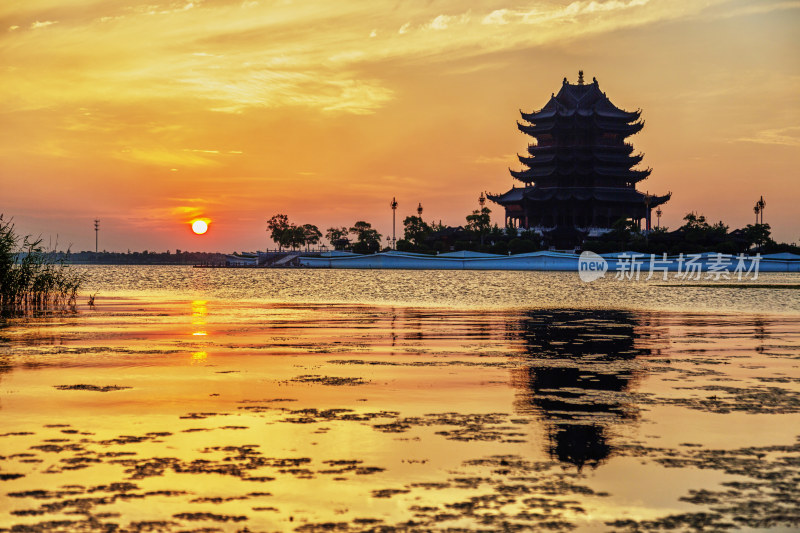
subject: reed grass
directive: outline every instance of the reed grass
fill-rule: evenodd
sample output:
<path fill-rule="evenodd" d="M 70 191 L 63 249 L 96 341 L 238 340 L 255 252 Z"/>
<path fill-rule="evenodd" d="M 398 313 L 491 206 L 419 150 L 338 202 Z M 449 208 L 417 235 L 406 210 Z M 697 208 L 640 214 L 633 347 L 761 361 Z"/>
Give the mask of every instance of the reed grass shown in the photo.
<path fill-rule="evenodd" d="M 5 312 L 22 312 L 71 307 L 75 305 L 78 292 L 84 280 L 83 276 L 71 270 L 63 258 L 59 258 L 44 246 L 42 239 L 29 236 L 20 237 L 15 231 L 13 222 L 0 214 L 0 308 Z"/>

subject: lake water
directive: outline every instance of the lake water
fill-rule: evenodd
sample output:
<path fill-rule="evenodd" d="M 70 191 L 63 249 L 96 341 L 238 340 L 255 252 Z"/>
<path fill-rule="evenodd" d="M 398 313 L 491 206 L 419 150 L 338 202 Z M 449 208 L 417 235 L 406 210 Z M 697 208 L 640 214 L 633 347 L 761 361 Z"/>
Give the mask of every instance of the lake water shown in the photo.
<path fill-rule="evenodd" d="M 800 523 L 800 275 L 762 274 L 756 281 L 629 281 L 605 279 L 583 284 L 576 273 L 212 269 L 86 266 L 87 288 L 75 314 L 0 321 L 0 531 L 335 531 L 526 530 L 637 531 L 689 530 L 796 531 Z M 90 293 L 98 293 L 94 309 L 85 304 Z"/>
<path fill-rule="evenodd" d="M 106 295 L 129 295 L 148 299 L 179 298 L 213 299 L 235 301 L 246 300 L 267 303 L 338 303 L 375 305 L 441 307 L 473 309 L 590 308 L 722 312 L 800 313 L 800 274 L 761 273 L 756 280 L 717 280 L 684 281 L 671 277 L 665 281 L 656 276 L 649 281 L 643 272 L 640 280 L 617 280 L 612 275 L 590 283 L 582 282 L 576 272 L 447 271 L 303 269 L 196 269 L 185 267 L 96 266 L 83 268 L 90 276 L 85 293 L 98 293 L 101 300 Z M 764 285 L 794 285 L 790 288 L 759 288 Z"/>

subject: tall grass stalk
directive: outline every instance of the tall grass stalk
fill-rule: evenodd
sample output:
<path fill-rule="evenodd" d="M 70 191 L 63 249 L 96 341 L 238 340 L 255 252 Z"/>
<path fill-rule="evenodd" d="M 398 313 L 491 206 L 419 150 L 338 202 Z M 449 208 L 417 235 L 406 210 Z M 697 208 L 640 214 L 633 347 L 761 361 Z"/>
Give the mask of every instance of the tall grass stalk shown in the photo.
<path fill-rule="evenodd" d="M 84 280 L 83 276 L 72 271 L 63 259 L 59 259 L 43 246 L 41 237 L 35 239 L 30 236 L 21 237 L 16 234 L 11 220 L 6 220 L 0 213 L 0 307 L 4 311 L 28 311 L 43 310 L 53 307 L 67 307 L 74 306 L 78 292 Z"/>

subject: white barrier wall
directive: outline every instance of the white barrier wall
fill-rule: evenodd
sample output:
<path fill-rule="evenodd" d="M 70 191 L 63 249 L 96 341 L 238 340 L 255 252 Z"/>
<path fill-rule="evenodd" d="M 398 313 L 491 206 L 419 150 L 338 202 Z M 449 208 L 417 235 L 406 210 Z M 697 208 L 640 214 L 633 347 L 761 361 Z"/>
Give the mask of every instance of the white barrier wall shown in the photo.
<path fill-rule="evenodd" d="M 369 255 L 345 253 L 328 253 L 318 257 L 299 257 L 301 266 L 316 268 L 386 269 L 484 270 L 499 270 L 578 271 L 580 255 L 569 253 L 545 251 L 507 256 L 472 252 L 458 252 L 436 255 L 392 251 Z M 633 252 L 600 255 L 607 262 L 609 271 L 629 271 L 633 268 L 638 268 L 643 272 L 649 272 L 651 264 L 671 272 L 683 272 L 690 268 L 697 269 L 702 272 L 715 271 L 731 272 L 738 268 L 753 269 L 756 262 L 759 272 L 800 272 L 800 256 L 792 254 L 775 254 L 760 256 L 736 256 L 712 253 L 696 254 L 683 254 L 666 258 Z"/>

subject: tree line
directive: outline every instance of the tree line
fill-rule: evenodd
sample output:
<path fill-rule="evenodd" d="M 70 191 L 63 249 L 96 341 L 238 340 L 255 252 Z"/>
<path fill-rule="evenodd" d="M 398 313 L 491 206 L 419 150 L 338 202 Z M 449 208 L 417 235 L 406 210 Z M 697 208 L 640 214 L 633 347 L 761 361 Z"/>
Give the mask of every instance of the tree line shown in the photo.
<path fill-rule="evenodd" d="M 348 250 L 357 253 L 375 253 L 380 251 L 381 235 L 366 221 L 358 221 L 351 227 L 331 227 L 327 229 L 325 237 L 336 250 Z M 288 248 L 294 250 L 300 249 L 304 246 L 308 247 L 318 244 L 323 235 L 318 227 L 312 224 L 297 225 L 290 223 L 287 214 L 276 214 L 267 221 L 267 230 L 272 240 L 278 245 L 279 249 Z M 354 239 L 350 239 L 351 234 Z"/>
<path fill-rule="evenodd" d="M 722 220 L 711 224 L 703 214 L 689 213 L 683 217 L 684 224 L 672 232 L 666 227 L 655 227 L 649 232 L 643 232 L 632 220 L 620 219 L 614 224 L 611 231 L 601 236 L 587 240 L 583 244 L 584 249 L 600 253 L 607 253 L 621 251 L 632 251 L 661 254 L 716 252 L 733 254 L 754 251 L 765 253 L 787 252 L 800 254 L 800 246 L 784 243 L 778 243 L 771 238 L 771 226 L 767 223 L 748 224 L 743 228 L 732 230 Z"/>
<path fill-rule="evenodd" d="M 431 253 L 450 250 L 456 244 L 461 249 L 471 249 L 477 246 L 482 246 L 492 238 L 499 239 L 502 232 L 497 226 L 491 225 L 489 208 L 484 207 L 467 215 L 465 227 L 452 228 L 441 224 L 429 224 L 423 220 L 421 216 L 409 216 L 403 220 L 404 236 L 395 243 L 398 250 Z M 326 230 L 325 237 L 335 250 L 366 254 L 380 252 L 382 235 L 367 221 L 357 221 L 350 227 L 331 227 Z M 267 221 L 267 232 L 280 249 L 285 248 L 295 250 L 318 244 L 322 235 L 317 226 L 310 224 L 297 225 L 290 222 L 286 214 L 276 214 Z M 461 239 L 456 243 L 453 236 Z M 387 246 L 384 250 L 392 249 Z"/>
<path fill-rule="evenodd" d="M 683 218 L 684 224 L 673 232 L 665 227 L 657 227 L 648 232 L 642 231 L 632 219 L 619 219 L 606 234 L 584 240 L 581 249 L 603 253 L 626 251 L 637 251 L 645 253 L 691 253 L 706 252 L 737 253 L 755 251 L 765 253 L 788 252 L 800 254 L 800 246 L 775 242 L 771 237 L 771 227 L 765 223 L 749 224 L 744 228 L 732 230 L 721 221 L 712 224 L 701 214 L 689 213 Z M 421 253 L 435 253 L 464 250 L 506 255 L 524 253 L 550 248 L 548 237 L 535 231 L 510 226 L 502 227 L 491 223 L 489 207 L 481 207 L 467 215 L 463 226 L 453 227 L 424 221 L 421 216 L 407 216 L 403 221 L 403 235 L 396 243 L 396 250 Z M 345 250 L 357 253 L 374 253 L 381 250 L 381 235 L 368 222 L 358 221 L 351 227 L 332 227 L 327 229 L 325 237 L 336 250 Z M 314 225 L 297 226 L 290 224 L 286 215 L 275 215 L 267 222 L 271 237 L 281 247 L 298 249 L 305 245 L 318 243 L 322 234 Z"/>
<path fill-rule="evenodd" d="M 51 252 L 55 259 L 62 260 L 72 264 L 104 264 L 155 265 L 168 264 L 172 265 L 225 264 L 226 254 L 211 252 L 201 252 L 183 251 L 178 249 L 173 252 L 169 251 L 159 252 L 145 250 L 141 252 L 137 251 L 118 252 L 102 251 L 96 252 L 92 251 L 70 252 Z"/>

